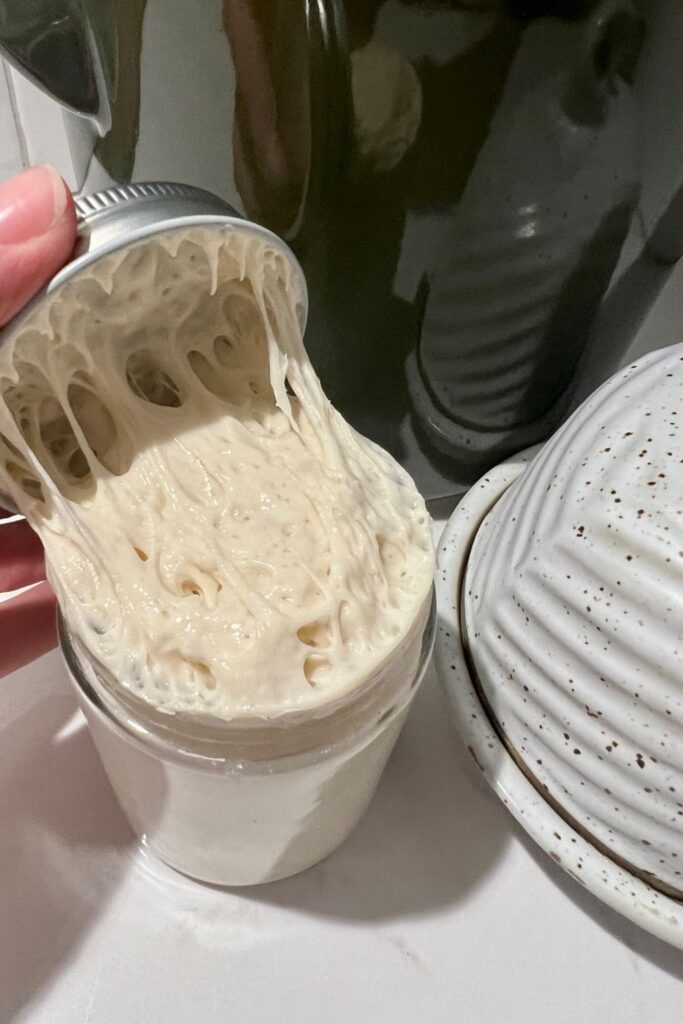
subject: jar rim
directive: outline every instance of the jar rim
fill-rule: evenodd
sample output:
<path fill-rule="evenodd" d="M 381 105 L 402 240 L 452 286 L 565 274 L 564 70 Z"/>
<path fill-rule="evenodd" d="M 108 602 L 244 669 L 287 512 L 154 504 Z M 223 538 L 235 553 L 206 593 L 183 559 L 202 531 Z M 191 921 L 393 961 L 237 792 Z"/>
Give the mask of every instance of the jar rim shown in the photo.
<path fill-rule="evenodd" d="M 297 728 L 287 714 L 280 719 L 238 719 L 221 723 L 212 729 L 199 722 L 198 729 L 203 735 L 187 732 L 188 717 L 182 718 L 183 726 L 178 727 L 176 715 L 161 712 L 133 696 L 126 702 L 102 681 L 88 654 L 90 672 L 86 673 L 74 639 L 59 608 L 57 612 L 57 626 L 59 645 L 67 670 L 81 703 L 106 721 L 107 725 L 128 741 L 163 760 L 184 764 L 188 767 L 230 770 L 238 774 L 246 769 L 266 774 L 275 768 L 291 770 L 350 748 L 366 746 L 380 730 L 387 728 L 411 701 L 424 677 L 432 654 L 436 630 L 437 609 L 435 589 L 433 584 L 424 607 L 428 604 L 428 612 L 421 611 L 416 620 L 419 625 L 416 637 L 408 638 L 410 644 L 419 642 L 419 652 L 416 666 L 400 689 L 393 688 L 385 701 L 374 709 L 367 693 L 372 695 L 373 687 L 360 686 L 344 696 L 345 706 L 331 700 L 328 710 L 322 707 L 323 714 L 302 713 L 302 746 L 268 757 L 249 756 L 250 740 L 252 751 L 258 753 L 259 741 L 269 731 L 271 745 L 276 737 L 281 739 Z M 320 727 L 331 734 L 327 742 L 307 742 L 307 735 Z M 388 662 L 402 649 L 399 645 L 389 656 Z M 404 637 L 404 650 L 408 646 Z"/>

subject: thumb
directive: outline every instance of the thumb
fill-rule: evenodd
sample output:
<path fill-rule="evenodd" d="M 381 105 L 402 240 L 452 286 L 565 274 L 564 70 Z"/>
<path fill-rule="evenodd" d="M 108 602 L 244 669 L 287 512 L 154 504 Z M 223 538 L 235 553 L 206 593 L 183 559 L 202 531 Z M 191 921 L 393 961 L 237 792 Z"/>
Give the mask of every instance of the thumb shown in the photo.
<path fill-rule="evenodd" d="M 46 282 L 68 259 L 73 249 L 76 235 L 76 216 L 72 197 L 67 187 L 55 169 L 46 165 L 32 168 L 16 177 L 0 183 L 0 326 L 6 323 Z"/>

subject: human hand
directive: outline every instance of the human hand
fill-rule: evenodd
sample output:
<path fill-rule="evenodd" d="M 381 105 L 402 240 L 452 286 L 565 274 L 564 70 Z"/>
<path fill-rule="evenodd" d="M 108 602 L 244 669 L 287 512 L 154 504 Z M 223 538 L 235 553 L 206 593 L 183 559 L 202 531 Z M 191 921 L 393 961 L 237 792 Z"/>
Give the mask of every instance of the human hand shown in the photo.
<path fill-rule="evenodd" d="M 70 192 L 56 171 L 51 166 L 33 168 L 10 180 L 0 183 L 0 326 L 8 322 L 70 257 L 76 236 L 75 208 Z M 0 510 L 0 677 L 9 673 L 51 649 L 56 643 L 54 596 L 46 580 L 41 543 L 26 522 Z M 2 601 L 2 594 L 26 587 L 36 584 L 18 596 Z"/>

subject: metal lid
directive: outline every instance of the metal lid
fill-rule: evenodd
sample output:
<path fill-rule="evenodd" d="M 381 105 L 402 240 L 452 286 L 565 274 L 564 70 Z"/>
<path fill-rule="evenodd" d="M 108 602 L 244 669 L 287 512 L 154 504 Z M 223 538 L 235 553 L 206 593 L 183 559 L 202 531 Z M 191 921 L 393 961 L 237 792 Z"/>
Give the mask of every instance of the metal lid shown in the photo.
<path fill-rule="evenodd" d="M 0 342 L 15 332 L 47 297 L 89 264 L 110 253 L 168 230 L 214 225 L 218 228 L 233 225 L 243 231 L 260 237 L 280 251 L 292 269 L 297 314 L 302 332 L 307 324 L 308 296 L 304 274 L 296 258 L 284 241 L 267 229 L 246 219 L 220 198 L 203 189 L 172 182 L 146 182 L 110 188 L 75 200 L 78 218 L 78 238 L 73 257 L 48 283 L 0 332 Z M 0 505 L 14 512 L 14 504 L 0 493 Z"/>
<path fill-rule="evenodd" d="M 211 193 L 202 189 L 182 184 L 169 182 L 147 182 L 113 187 L 75 200 L 79 223 L 79 241 L 77 247 L 77 255 L 99 248 L 141 228 L 187 216 L 225 216 L 238 219 L 244 219 L 233 207 Z"/>
<path fill-rule="evenodd" d="M 297 309 L 302 331 L 306 324 L 308 304 L 307 288 L 303 272 L 295 256 L 283 240 L 269 230 L 245 218 L 228 203 L 206 190 L 175 182 L 144 182 L 112 187 L 75 200 L 79 224 L 78 239 L 72 260 L 53 277 L 36 301 L 53 291 L 94 259 L 156 233 L 183 226 L 189 227 L 214 224 L 218 226 L 232 224 L 246 231 L 260 236 L 281 251 L 292 268 L 297 291 Z M 10 324 L 10 328 L 25 315 L 26 309 Z"/>
<path fill-rule="evenodd" d="M 295 256 L 284 241 L 268 229 L 245 218 L 226 202 L 203 189 L 172 182 L 147 182 L 110 188 L 75 200 L 78 217 L 78 238 L 73 257 L 23 309 L 0 332 L 0 342 L 15 331 L 45 298 L 91 263 L 112 252 L 142 241 L 154 235 L 175 229 L 212 226 L 223 228 L 231 225 L 243 232 L 259 237 L 280 252 L 292 270 L 292 283 L 297 314 L 302 332 L 305 328 L 308 310 L 308 294 L 304 274 Z"/>

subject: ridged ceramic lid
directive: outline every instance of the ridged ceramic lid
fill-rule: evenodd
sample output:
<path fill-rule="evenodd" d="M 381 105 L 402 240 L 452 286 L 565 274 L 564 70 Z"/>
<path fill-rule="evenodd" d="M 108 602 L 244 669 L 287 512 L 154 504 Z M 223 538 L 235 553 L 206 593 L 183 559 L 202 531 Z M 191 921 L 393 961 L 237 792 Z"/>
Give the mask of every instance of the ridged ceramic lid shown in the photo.
<path fill-rule="evenodd" d="M 503 737 L 545 797 L 603 850 L 670 894 L 683 895 L 683 429 L 683 344 L 651 354 L 609 380 L 563 425 L 486 517 L 470 553 L 463 594 L 464 628 L 473 674 Z"/>

